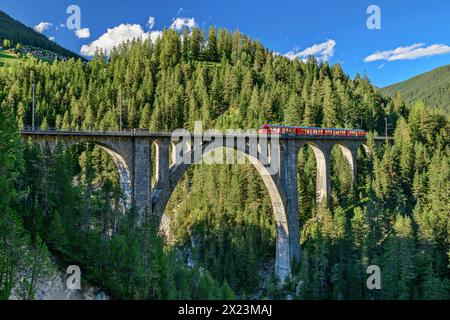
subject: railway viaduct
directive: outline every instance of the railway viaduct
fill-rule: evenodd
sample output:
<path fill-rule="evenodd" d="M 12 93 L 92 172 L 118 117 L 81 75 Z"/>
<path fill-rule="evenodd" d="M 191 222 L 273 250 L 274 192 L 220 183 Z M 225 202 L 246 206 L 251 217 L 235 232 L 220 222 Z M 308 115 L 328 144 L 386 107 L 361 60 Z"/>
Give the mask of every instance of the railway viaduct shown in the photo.
<path fill-rule="evenodd" d="M 120 178 L 121 187 L 126 197 L 127 206 L 136 206 L 142 220 L 150 214 L 155 215 L 160 221 L 164 221 L 164 210 L 173 191 L 190 165 L 200 162 L 218 150 L 225 150 L 226 159 L 231 154 L 240 154 L 241 158 L 254 165 L 264 182 L 271 200 L 277 229 L 276 246 L 275 272 L 283 281 L 290 273 L 292 264 L 300 259 L 299 225 L 298 214 L 297 159 L 300 148 L 307 144 L 313 148 L 317 164 L 317 201 L 327 204 L 331 193 L 331 180 L 330 173 L 331 151 L 336 144 L 340 147 L 351 168 L 353 183 L 356 184 L 357 170 L 356 163 L 358 148 L 362 147 L 367 150 L 365 137 L 299 136 L 280 135 L 275 137 L 247 134 L 235 135 L 230 138 L 214 134 L 177 134 L 140 131 L 98 132 L 78 132 L 21 130 L 22 136 L 53 148 L 59 143 L 66 147 L 81 143 L 93 143 L 98 145 L 110 155 L 116 165 Z M 156 166 L 156 181 L 152 186 L 152 165 Z M 152 143 L 156 144 L 156 158 L 153 162 L 151 149 Z M 374 138 L 375 143 L 381 143 L 387 138 Z M 232 159 L 224 163 L 237 163 Z M 184 144 L 179 143 L 184 139 Z"/>

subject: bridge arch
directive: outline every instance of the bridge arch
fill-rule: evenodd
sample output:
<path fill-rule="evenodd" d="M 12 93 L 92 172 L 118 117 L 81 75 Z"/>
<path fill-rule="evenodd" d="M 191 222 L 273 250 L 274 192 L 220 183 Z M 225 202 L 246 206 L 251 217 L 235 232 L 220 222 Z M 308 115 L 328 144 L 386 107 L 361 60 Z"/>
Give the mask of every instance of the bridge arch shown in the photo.
<path fill-rule="evenodd" d="M 317 141 L 306 141 L 306 145 L 310 146 L 315 156 L 316 162 L 316 199 L 317 203 L 328 203 L 329 198 L 331 193 L 330 172 L 331 151 L 334 145 L 333 143 L 329 143 Z"/>
<path fill-rule="evenodd" d="M 362 145 L 366 150 L 366 146 L 361 143 L 361 141 L 335 140 L 328 140 L 306 140 L 301 147 L 302 148 L 306 145 L 310 147 L 314 154 L 316 162 L 316 199 L 317 203 L 321 203 L 328 204 L 331 194 L 331 158 L 333 149 L 337 147 L 340 149 L 350 168 L 352 183 L 355 187 L 357 184 L 357 158 L 358 150 Z"/>
<path fill-rule="evenodd" d="M 358 184 L 358 166 L 360 165 L 358 162 L 358 152 L 361 152 L 360 155 L 367 160 L 371 158 L 370 148 L 365 144 L 361 141 L 338 141 L 337 143 L 341 150 L 350 167 L 352 175 L 352 182 L 354 187 L 356 188 Z"/>
<path fill-rule="evenodd" d="M 74 145 L 93 144 L 99 147 L 106 152 L 113 161 L 116 167 L 119 176 L 120 186 L 124 196 L 124 202 L 123 204 L 125 209 L 131 208 L 133 201 L 133 179 L 131 161 L 127 155 L 127 153 L 119 147 L 113 143 L 110 143 L 101 139 L 88 138 L 80 139 L 81 138 L 74 139 L 67 138 L 63 139 L 47 139 L 39 141 L 41 145 L 48 143 L 52 151 L 59 145 L 66 149 L 68 149 Z"/>
<path fill-rule="evenodd" d="M 189 157 L 193 160 L 191 164 L 181 163 L 175 163 L 169 167 L 168 178 L 165 185 L 162 179 L 158 181 L 152 194 L 153 213 L 160 217 L 161 225 L 161 232 L 167 236 L 170 229 L 165 225 L 168 220 L 164 211 L 175 188 L 191 165 L 197 163 L 210 153 L 220 149 L 232 151 L 244 156 L 257 171 L 261 177 L 271 200 L 276 228 L 276 247 L 275 264 L 276 274 L 283 280 L 291 273 L 291 260 L 292 254 L 289 242 L 289 230 L 287 213 L 286 208 L 286 201 L 276 175 L 272 175 L 269 169 L 264 165 L 262 161 L 249 154 L 247 147 L 242 148 L 236 147 L 232 148 L 225 146 L 215 148 L 205 151 L 210 143 L 202 144 L 201 149 L 197 149 L 195 153 L 193 149 L 184 154 L 185 157 Z"/>
<path fill-rule="evenodd" d="M 129 165 L 123 156 L 112 148 L 111 146 L 108 146 L 102 143 L 90 142 L 99 146 L 103 150 L 107 152 L 107 153 L 112 159 L 114 163 L 119 174 L 120 185 L 122 192 L 125 197 L 125 202 L 124 204 L 126 209 L 131 208 L 133 202 L 132 191 L 133 190 L 132 183 L 132 176 Z"/>

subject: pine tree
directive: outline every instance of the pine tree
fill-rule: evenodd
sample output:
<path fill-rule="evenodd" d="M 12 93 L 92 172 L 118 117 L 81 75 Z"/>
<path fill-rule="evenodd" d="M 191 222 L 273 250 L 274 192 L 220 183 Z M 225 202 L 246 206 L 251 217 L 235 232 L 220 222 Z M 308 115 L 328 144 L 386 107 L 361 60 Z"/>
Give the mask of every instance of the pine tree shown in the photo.
<path fill-rule="evenodd" d="M 212 27 L 210 27 L 208 35 L 208 45 L 207 49 L 208 55 L 208 59 L 211 61 L 218 61 L 217 41 L 217 33 L 216 28 Z"/>
<path fill-rule="evenodd" d="M 142 110 L 140 117 L 140 121 L 139 128 L 149 128 L 150 126 L 151 113 L 149 104 L 146 104 Z"/>
<path fill-rule="evenodd" d="M 332 87 L 331 81 L 327 76 L 322 84 L 323 106 L 323 127 L 338 127 L 342 125 L 339 119 L 339 115 L 336 97 Z"/>
<path fill-rule="evenodd" d="M 198 61 L 201 50 L 201 34 L 198 28 L 193 28 L 190 38 L 189 43 L 189 53 L 191 58 Z"/>
<path fill-rule="evenodd" d="M 299 125 L 302 123 L 304 108 L 305 108 L 304 103 L 301 99 L 296 93 L 292 93 L 290 96 L 286 109 L 284 111 L 284 123 L 288 125 Z"/>
<path fill-rule="evenodd" d="M 384 261 L 383 268 L 385 271 L 383 274 L 383 296 L 388 299 L 411 299 L 413 292 L 415 275 L 414 262 L 415 250 L 412 232 L 411 219 L 408 217 L 402 217 L 401 215 L 397 215 L 394 227 L 394 235 L 392 235 L 388 241 L 386 250 L 383 261 Z"/>

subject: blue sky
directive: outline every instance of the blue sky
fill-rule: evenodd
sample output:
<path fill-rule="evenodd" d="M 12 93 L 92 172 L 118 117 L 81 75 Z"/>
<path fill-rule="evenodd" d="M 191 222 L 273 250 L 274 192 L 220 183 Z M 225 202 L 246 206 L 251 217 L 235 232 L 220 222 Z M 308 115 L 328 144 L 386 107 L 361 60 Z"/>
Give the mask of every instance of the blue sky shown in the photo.
<path fill-rule="evenodd" d="M 303 58 L 304 54 L 314 53 L 321 59 L 334 63 L 341 63 L 344 70 L 351 76 L 366 73 L 374 84 L 381 87 L 400 81 L 442 65 L 450 64 L 450 1 L 436 0 L 371 0 L 336 0 L 308 1 L 300 0 L 254 1 L 141 1 L 91 1 L 81 0 L 61 1 L 1 0 L 0 9 L 31 27 L 40 26 L 40 30 L 61 45 L 79 54 L 84 44 L 84 53 L 90 53 L 96 45 L 101 46 L 108 42 L 114 43 L 125 37 L 155 35 L 164 28 L 196 25 L 205 29 L 211 25 L 232 30 L 238 29 L 252 38 L 260 40 L 266 47 L 283 55 L 289 53 Z M 61 26 L 66 23 L 68 16 L 65 9 L 72 4 L 78 5 L 81 10 L 81 29 L 77 37 L 74 31 Z M 365 24 L 370 15 L 366 12 L 369 5 L 378 5 L 381 11 L 381 30 L 369 30 Z M 154 18 L 153 28 L 149 29 L 149 16 Z M 106 35 L 108 28 L 113 30 Z"/>

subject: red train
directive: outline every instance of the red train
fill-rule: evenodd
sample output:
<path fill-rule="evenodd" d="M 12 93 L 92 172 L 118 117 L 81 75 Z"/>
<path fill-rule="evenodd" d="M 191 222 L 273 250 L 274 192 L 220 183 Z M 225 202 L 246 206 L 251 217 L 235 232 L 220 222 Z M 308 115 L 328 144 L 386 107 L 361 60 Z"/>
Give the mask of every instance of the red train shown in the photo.
<path fill-rule="evenodd" d="M 326 136 L 341 136 L 362 137 L 366 137 L 366 131 L 359 129 L 353 129 L 331 128 L 310 127 L 304 126 L 288 126 L 274 125 L 264 124 L 259 127 L 258 133 L 267 134 L 272 134 L 270 133 L 278 134 L 301 135 Z"/>

